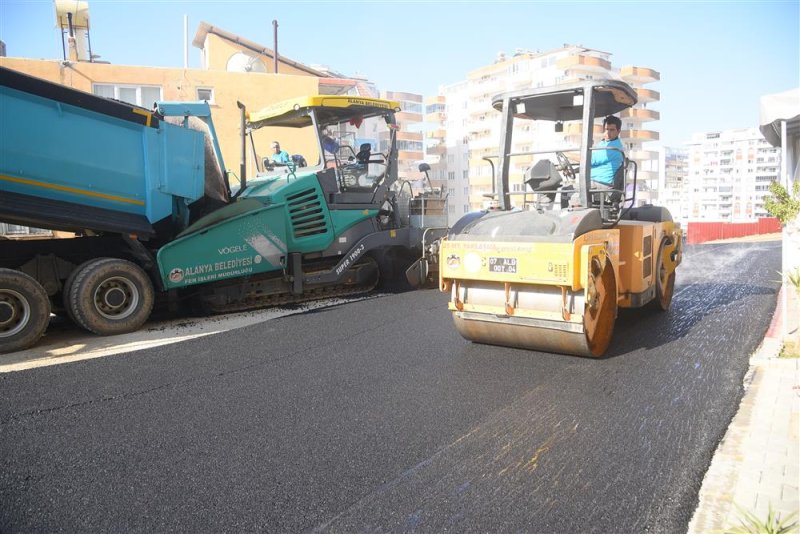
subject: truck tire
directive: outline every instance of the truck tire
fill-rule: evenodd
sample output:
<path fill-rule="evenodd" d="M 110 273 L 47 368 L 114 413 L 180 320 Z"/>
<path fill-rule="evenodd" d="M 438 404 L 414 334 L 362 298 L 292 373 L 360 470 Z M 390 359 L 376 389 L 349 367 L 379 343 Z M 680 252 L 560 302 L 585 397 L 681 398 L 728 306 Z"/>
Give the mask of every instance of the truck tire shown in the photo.
<path fill-rule="evenodd" d="M 86 262 L 73 269 L 62 286 L 62 302 L 64 310 L 67 316 L 74 324 L 78 324 L 78 323 L 69 305 L 69 292 L 74 282 L 76 276 L 88 262 Z"/>
<path fill-rule="evenodd" d="M 128 261 L 114 258 L 102 258 L 83 263 L 77 270 L 68 291 L 68 297 L 65 304 L 68 312 L 78 325 L 89 331 L 99 335 L 113 335 L 135 331 L 147 321 L 153 308 L 154 292 L 152 284 L 146 273 L 138 266 Z"/>
<path fill-rule="evenodd" d="M 33 278 L 19 271 L 4 268 L 0 268 L 0 353 L 12 352 L 25 349 L 35 344 L 45 332 L 49 322 L 50 310 L 50 302 L 44 288 Z"/>

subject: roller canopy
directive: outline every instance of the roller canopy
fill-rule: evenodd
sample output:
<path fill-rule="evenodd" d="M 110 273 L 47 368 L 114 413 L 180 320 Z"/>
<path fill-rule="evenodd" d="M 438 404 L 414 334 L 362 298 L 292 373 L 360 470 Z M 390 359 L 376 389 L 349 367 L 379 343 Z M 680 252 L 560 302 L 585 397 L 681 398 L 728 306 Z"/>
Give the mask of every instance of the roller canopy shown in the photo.
<path fill-rule="evenodd" d="M 502 110 L 503 101 L 507 98 L 516 106 L 514 117 L 535 120 L 563 121 L 582 120 L 583 103 L 582 95 L 593 87 L 595 88 L 595 117 L 611 115 L 636 104 L 637 98 L 635 91 L 623 82 L 612 80 L 591 80 L 593 81 L 568 84 L 560 84 L 556 87 L 546 87 L 536 90 L 527 89 L 501 94 L 493 98 L 492 105 L 498 112 Z"/>

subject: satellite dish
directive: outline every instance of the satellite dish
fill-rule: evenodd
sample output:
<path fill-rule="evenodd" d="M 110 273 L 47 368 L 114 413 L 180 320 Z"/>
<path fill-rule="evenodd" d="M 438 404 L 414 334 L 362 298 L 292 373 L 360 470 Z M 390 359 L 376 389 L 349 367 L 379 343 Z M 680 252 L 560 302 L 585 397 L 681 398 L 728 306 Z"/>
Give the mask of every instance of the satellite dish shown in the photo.
<path fill-rule="evenodd" d="M 237 52 L 230 57 L 227 63 L 226 68 L 227 71 L 236 72 L 249 72 L 266 73 L 267 71 L 265 64 L 257 57 L 241 52 Z"/>

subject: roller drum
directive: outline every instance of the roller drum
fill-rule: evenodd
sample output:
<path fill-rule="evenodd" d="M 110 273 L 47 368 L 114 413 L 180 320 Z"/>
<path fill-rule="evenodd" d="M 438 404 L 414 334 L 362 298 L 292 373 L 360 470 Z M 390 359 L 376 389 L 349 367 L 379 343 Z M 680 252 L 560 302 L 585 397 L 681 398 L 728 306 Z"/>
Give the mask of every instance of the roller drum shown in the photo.
<path fill-rule="evenodd" d="M 568 291 L 566 295 L 566 310 L 562 310 L 564 299 L 560 287 L 531 285 L 510 285 L 507 298 L 505 287 L 497 284 L 477 282 L 463 282 L 459 284 L 457 293 L 454 285 L 452 297 L 472 306 L 505 309 L 507 300 L 517 314 L 497 314 L 466 310 L 452 312 L 456 328 L 463 337 L 474 342 L 591 357 L 600 357 L 605 353 L 611 338 L 617 311 L 615 281 L 612 267 L 607 264 L 604 268 L 593 262 L 588 293 L 593 300 L 587 302 L 584 291 L 574 292 Z M 536 317 L 519 316 L 521 311 L 538 312 Z M 577 322 L 564 319 L 564 311 L 572 318 L 580 317 L 581 321 Z"/>
<path fill-rule="evenodd" d="M 554 325 L 544 325 L 534 326 L 529 323 L 522 323 L 514 322 L 513 318 L 507 318 L 488 321 L 484 319 L 478 320 L 470 319 L 468 314 L 454 312 L 453 317 L 456 328 L 464 338 L 474 342 L 505 346 L 530 350 L 594 357 L 582 325 L 577 324 L 577 331 L 560 330 Z M 571 323 L 560 323 L 564 325 Z"/>

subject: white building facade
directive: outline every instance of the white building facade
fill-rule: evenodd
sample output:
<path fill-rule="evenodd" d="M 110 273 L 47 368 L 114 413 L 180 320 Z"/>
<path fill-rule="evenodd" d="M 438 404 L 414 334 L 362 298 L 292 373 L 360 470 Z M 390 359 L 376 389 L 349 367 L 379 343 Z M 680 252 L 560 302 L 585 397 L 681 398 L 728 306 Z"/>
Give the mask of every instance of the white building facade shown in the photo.
<path fill-rule="evenodd" d="M 780 149 L 770 145 L 757 128 L 746 128 L 694 134 L 688 148 L 688 171 L 685 181 L 687 219 L 693 221 L 747 221 L 769 216 L 764 207 L 764 197 L 769 195 L 768 189 L 771 182 L 778 180 L 780 168 Z"/>

